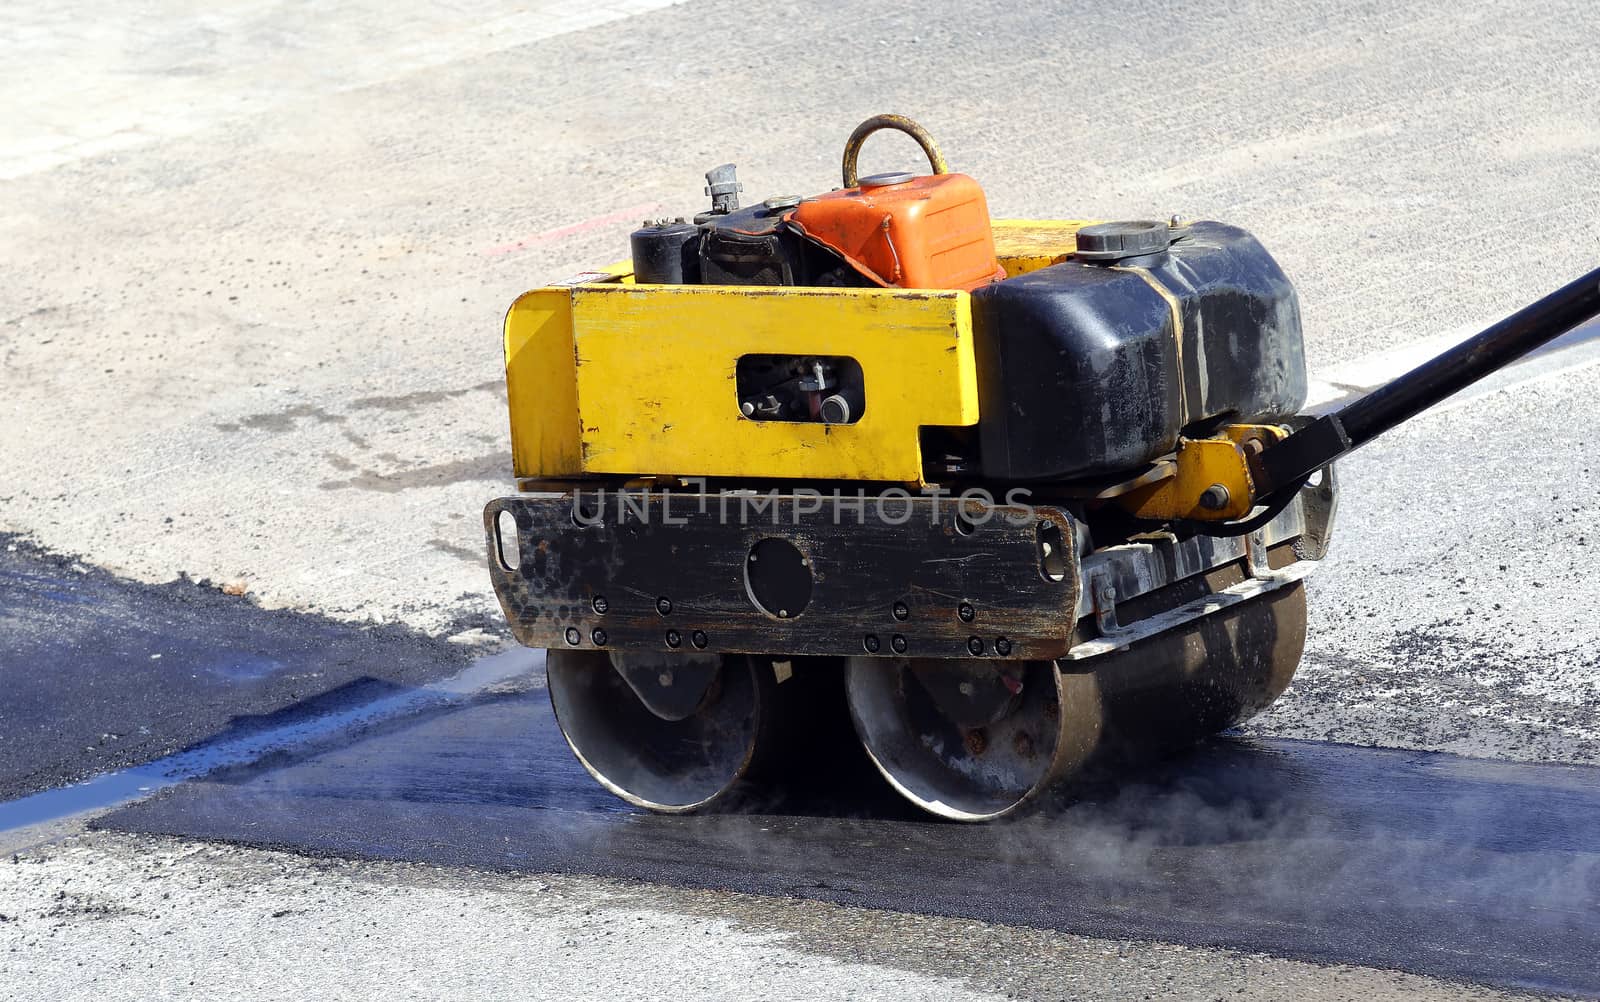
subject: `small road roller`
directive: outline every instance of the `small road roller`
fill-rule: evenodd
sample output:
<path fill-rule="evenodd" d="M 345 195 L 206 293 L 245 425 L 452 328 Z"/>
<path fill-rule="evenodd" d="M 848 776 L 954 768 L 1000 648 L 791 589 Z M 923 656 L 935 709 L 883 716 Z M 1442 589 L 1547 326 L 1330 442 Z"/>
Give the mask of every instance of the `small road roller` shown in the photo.
<path fill-rule="evenodd" d="M 826 775 L 854 739 L 893 789 L 929 813 L 966 822 L 1000 818 L 1109 764 L 1169 751 L 1234 725 L 1273 703 L 1298 667 L 1306 631 L 1305 578 L 1328 550 L 1337 500 L 1333 462 L 1366 441 L 1600 312 L 1600 271 L 1578 280 L 1389 384 L 1327 415 L 1304 416 L 1307 384 L 1298 296 L 1271 254 L 1244 229 L 1211 220 L 991 220 L 979 182 L 951 170 L 926 130 L 901 116 L 881 115 L 859 125 L 845 143 L 841 188 L 745 205 L 732 163 L 707 173 L 708 207 L 691 217 L 648 221 L 631 235 L 631 260 L 520 296 L 507 313 L 503 339 L 516 493 L 489 502 L 483 515 L 493 585 L 516 640 L 546 652 L 547 683 L 558 725 L 583 767 L 616 796 L 651 811 L 686 812 L 746 803 L 801 773 Z M 908 133 L 928 155 L 929 170 L 857 176 L 858 152 L 881 129 Z"/>

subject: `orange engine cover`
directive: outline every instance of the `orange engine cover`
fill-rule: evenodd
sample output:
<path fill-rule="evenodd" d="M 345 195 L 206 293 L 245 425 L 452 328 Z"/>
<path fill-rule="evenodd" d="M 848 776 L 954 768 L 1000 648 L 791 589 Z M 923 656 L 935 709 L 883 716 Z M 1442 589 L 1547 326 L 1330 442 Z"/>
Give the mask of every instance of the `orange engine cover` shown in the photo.
<path fill-rule="evenodd" d="M 844 256 L 852 265 L 882 285 L 911 288 L 971 290 L 1005 276 L 997 261 L 985 196 L 979 184 L 968 175 L 952 174 L 915 176 L 893 183 L 875 183 L 873 178 L 864 179 L 860 187 L 842 189 L 803 201 L 787 219 L 808 237 Z"/>

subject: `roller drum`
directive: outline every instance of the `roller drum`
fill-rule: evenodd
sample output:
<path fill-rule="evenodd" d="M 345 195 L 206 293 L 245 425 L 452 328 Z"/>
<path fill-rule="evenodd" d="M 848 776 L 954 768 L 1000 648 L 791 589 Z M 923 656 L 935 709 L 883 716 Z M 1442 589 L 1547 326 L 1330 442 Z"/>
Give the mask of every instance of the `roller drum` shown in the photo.
<path fill-rule="evenodd" d="M 646 687 L 651 679 L 630 681 L 606 652 L 557 650 L 546 654 L 548 689 L 559 728 L 581 765 L 607 790 L 636 806 L 663 813 L 750 808 L 825 776 L 849 776 L 851 763 L 865 771 L 851 739 L 837 660 L 807 659 L 775 661 L 766 657 L 730 655 L 707 658 L 718 663 L 713 677 L 693 705 L 676 707 Z M 688 680 L 680 671 L 679 688 Z"/>
<path fill-rule="evenodd" d="M 1305 635 L 1306 607 L 1303 585 L 1297 583 L 1133 644 L 1127 649 L 1080 662 L 1030 662 L 1019 672 L 1017 691 L 989 721 L 954 720 L 949 699 L 939 700 L 939 672 L 957 673 L 970 686 L 974 664 L 852 658 L 846 674 L 851 717 L 864 747 L 881 773 L 901 794 L 930 813 L 959 821 L 985 821 L 1008 815 L 1052 790 L 1069 790 L 1074 780 L 1129 767 L 1183 747 L 1251 717 L 1272 703 L 1286 688 L 1301 658 Z"/>

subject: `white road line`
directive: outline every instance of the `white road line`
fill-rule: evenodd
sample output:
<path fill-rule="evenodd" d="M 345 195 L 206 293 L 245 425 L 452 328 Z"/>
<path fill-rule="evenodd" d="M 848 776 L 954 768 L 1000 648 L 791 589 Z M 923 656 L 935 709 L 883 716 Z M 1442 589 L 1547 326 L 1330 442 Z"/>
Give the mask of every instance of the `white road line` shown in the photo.
<path fill-rule="evenodd" d="M 1488 322 L 1431 336 L 1372 353 L 1321 371 L 1311 377 L 1306 411 L 1318 414 L 1327 412 L 1382 385 L 1489 326 Z M 1600 360 L 1600 322 L 1591 322 L 1578 328 L 1504 370 L 1486 378 L 1445 401 L 1435 411 L 1453 409 L 1489 393 L 1518 388 L 1560 372 L 1585 368 Z"/>
<path fill-rule="evenodd" d="M 354 729 L 470 698 L 497 684 L 529 674 L 543 666 L 543 652 L 518 648 L 480 659 L 452 677 L 364 704 L 232 739 L 203 744 L 142 765 L 100 775 L 85 781 L 0 803 L 0 835 L 57 821 L 68 817 L 102 812 L 149 796 L 172 785 L 207 774 L 221 768 L 248 764 L 274 753 L 302 747 Z"/>
<path fill-rule="evenodd" d="M 1537 356 L 1471 386 L 1431 409 L 1428 413 L 1435 414 L 1449 413 L 1472 403 L 1480 398 L 1494 393 L 1521 391 L 1556 376 L 1568 376 L 1600 367 L 1600 342 L 1591 342 L 1548 356 Z"/>

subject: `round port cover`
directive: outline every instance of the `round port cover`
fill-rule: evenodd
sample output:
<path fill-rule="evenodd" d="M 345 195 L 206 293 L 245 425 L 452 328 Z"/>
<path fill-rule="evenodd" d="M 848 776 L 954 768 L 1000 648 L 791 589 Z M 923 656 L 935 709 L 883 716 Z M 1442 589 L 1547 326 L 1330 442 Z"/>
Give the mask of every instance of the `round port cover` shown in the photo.
<path fill-rule="evenodd" d="M 1147 220 L 1100 223 L 1080 228 L 1076 236 L 1076 256 L 1093 261 L 1110 261 L 1157 253 L 1165 250 L 1171 242 L 1170 228 L 1166 222 Z"/>
<path fill-rule="evenodd" d="M 813 580 L 809 561 L 795 545 L 783 538 L 769 537 L 758 540 L 748 552 L 745 568 L 747 592 L 753 603 L 764 612 L 779 619 L 791 619 L 799 615 L 810 602 Z"/>

